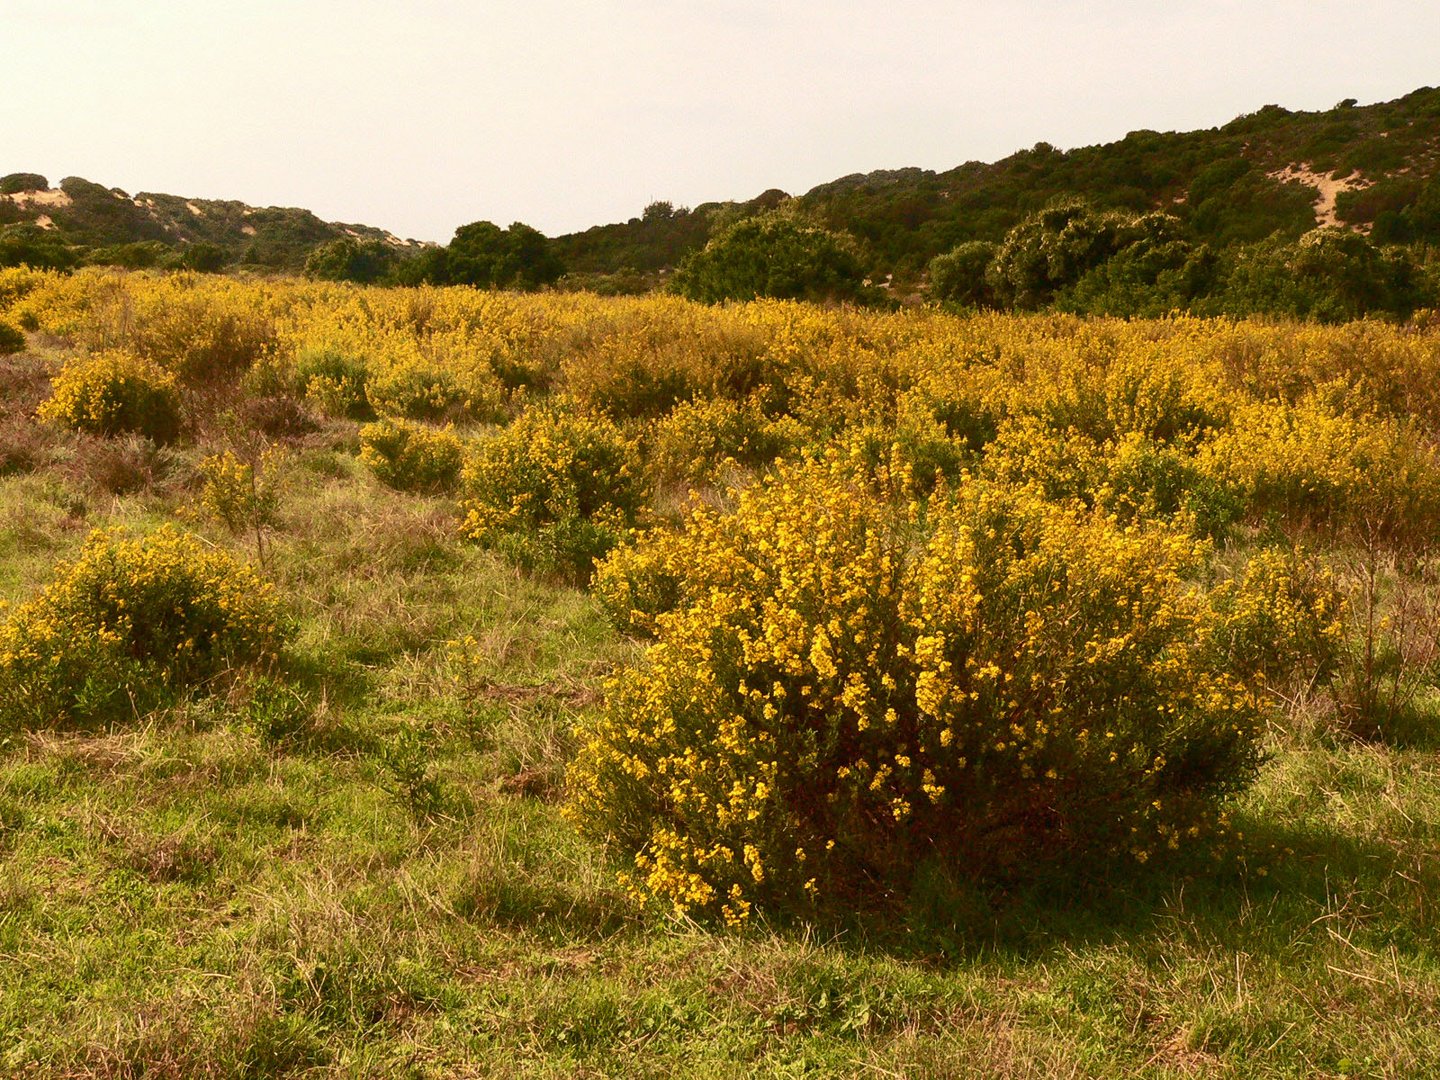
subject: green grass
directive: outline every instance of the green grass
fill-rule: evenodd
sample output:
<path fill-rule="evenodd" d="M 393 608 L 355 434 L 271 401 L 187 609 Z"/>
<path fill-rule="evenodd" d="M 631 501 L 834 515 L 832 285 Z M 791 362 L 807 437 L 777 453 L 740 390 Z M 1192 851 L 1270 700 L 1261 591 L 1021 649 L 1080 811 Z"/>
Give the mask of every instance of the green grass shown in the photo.
<path fill-rule="evenodd" d="M 0 1076 L 287 1077 L 291 1076 L 1420 1077 L 1440 1074 L 1440 761 L 1423 740 L 1406 749 L 1339 741 L 1314 723 L 1276 732 L 1264 779 L 1237 810 L 1233 847 L 1222 860 L 1039 884 L 1022 891 L 915 896 L 908 913 L 726 932 L 635 911 L 596 854 L 560 817 L 557 805 L 574 719 L 594 705 L 606 672 L 635 655 L 582 592 L 524 577 L 495 557 L 458 543 L 450 505 L 379 488 L 332 431 L 296 449 L 268 560 L 298 620 L 285 676 L 293 696 L 236 693 L 195 700 L 113 733 L 12 732 L 0 747 Z M 0 478 L 0 598 L 20 601 L 100 523 L 147 525 L 187 513 L 195 495 L 185 459 L 160 480 L 117 496 L 59 465 Z M 189 516 L 215 542 L 247 547 Z"/>

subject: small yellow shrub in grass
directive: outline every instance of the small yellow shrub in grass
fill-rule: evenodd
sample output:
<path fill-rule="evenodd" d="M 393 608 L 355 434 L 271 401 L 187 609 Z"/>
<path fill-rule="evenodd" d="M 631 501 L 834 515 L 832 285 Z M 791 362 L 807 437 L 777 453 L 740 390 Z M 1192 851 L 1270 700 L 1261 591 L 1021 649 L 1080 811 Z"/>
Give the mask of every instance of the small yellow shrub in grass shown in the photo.
<path fill-rule="evenodd" d="M 580 581 L 589 581 L 596 560 L 608 554 L 634 526 L 648 493 L 642 474 L 637 445 L 611 421 L 549 406 L 529 409 L 507 427 L 478 445 L 463 469 L 465 533 L 483 545 L 503 551 L 524 567 L 559 572 Z"/>
<path fill-rule="evenodd" d="M 285 453 L 281 448 L 272 447 L 262 451 L 256 461 L 244 461 L 231 450 L 208 456 L 199 463 L 204 481 L 200 495 L 201 506 L 208 515 L 225 526 L 233 535 L 254 537 L 257 557 L 263 563 L 266 557 L 265 531 L 274 527 L 280 502 Z"/>
<path fill-rule="evenodd" d="M 13 611 L 0 627 L 0 721 L 7 726 L 36 727 L 121 722 L 161 702 L 176 691 L 201 685 L 239 666 L 260 663 L 274 656 L 285 635 L 281 610 L 272 586 L 230 555 L 168 525 L 147 537 L 131 538 L 115 531 L 95 531 L 75 562 L 59 567 L 54 581 L 31 600 Z"/>
<path fill-rule="evenodd" d="M 174 377 L 152 361 L 123 351 L 106 351 L 70 360 L 54 380 L 52 396 L 38 410 L 40 418 L 76 430 L 106 436 L 135 432 L 161 444 L 173 441 L 179 433 L 181 419 L 180 400 Z"/>
<path fill-rule="evenodd" d="M 1220 582 L 1211 591 L 1211 603 L 1217 616 L 1207 628 L 1208 640 L 1221 667 L 1283 693 L 1297 683 L 1306 688 L 1326 684 L 1335 674 L 1345 647 L 1347 605 L 1332 572 L 1311 562 L 1301 551 L 1273 548 L 1259 551 L 1230 579 Z"/>
<path fill-rule="evenodd" d="M 364 359 L 333 348 L 305 348 L 296 355 L 290 377 L 294 390 L 316 409 L 330 416 L 361 420 L 373 417 L 374 411 L 368 396 L 368 386 L 371 375 Z"/>
<path fill-rule="evenodd" d="M 437 429 L 418 423 L 387 418 L 363 427 L 360 433 L 361 459 L 385 485 L 400 491 L 439 493 L 454 488 L 458 481 L 464 457 L 464 444 L 451 428 Z"/>
<path fill-rule="evenodd" d="M 1216 618 L 1194 578 L 1207 551 L 1205 544 L 1163 526 L 1122 528 L 1105 516 L 1047 503 L 1031 490 L 1005 490 L 974 481 L 922 514 L 881 497 L 834 456 L 826 462 L 791 468 L 740 494 L 733 514 L 697 509 L 663 561 L 686 570 L 680 602 L 652 619 L 657 638 L 643 665 L 612 680 L 603 713 L 582 732 L 582 748 L 570 772 L 567 814 L 620 858 L 635 896 L 738 921 L 758 906 L 854 900 L 906 889 L 927 865 L 965 876 L 1014 875 L 1038 865 L 1105 856 L 1144 858 L 1199 834 L 1222 797 L 1248 784 L 1258 766 L 1261 707 L 1255 694 L 1219 666 L 1204 629 Z"/>

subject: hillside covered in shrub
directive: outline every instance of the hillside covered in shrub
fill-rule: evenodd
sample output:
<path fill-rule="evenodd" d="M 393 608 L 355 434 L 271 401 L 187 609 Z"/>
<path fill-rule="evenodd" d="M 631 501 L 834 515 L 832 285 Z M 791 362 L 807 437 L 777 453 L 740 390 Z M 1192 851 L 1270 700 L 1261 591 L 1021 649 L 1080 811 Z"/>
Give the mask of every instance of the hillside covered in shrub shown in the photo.
<path fill-rule="evenodd" d="M 709 203 L 689 209 L 654 203 L 638 218 L 557 238 L 556 247 L 573 272 L 615 274 L 671 268 L 737 217 L 751 216 L 788 201 L 820 225 L 852 235 L 862 246 L 871 278 L 916 279 L 933 258 L 970 241 L 1001 242 L 1012 228 L 1055 201 L 1083 198 L 1099 210 L 1139 215 L 1159 210 L 1174 216 L 1187 238 L 1219 250 L 1278 237 L 1289 242 L 1322 223 L 1368 232 L 1377 243 L 1434 246 L 1440 237 L 1440 89 L 1422 88 L 1397 100 L 1361 106 L 1349 98 L 1329 110 L 1303 113 L 1271 104 L 1214 128 L 1189 132 L 1134 131 L 1114 143 L 1063 150 L 1044 142 L 993 163 L 969 162 L 942 172 L 913 168 L 858 173 L 825 183 L 792 198 L 773 190 L 749 202 Z"/>
<path fill-rule="evenodd" d="M 194 198 L 147 192 L 131 194 L 78 177 L 67 177 L 52 189 L 46 176 L 34 173 L 12 173 L 0 178 L 0 266 L 21 264 L 65 268 L 85 263 L 131 267 L 175 266 L 208 271 L 243 267 L 272 272 L 299 273 L 316 247 L 339 240 L 379 243 L 402 254 L 418 252 L 423 246 L 371 226 L 324 222 L 304 208 L 252 207 L 238 201 Z"/>
<path fill-rule="evenodd" d="M 1371 314 L 1399 317 L 1440 303 L 1440 89 L 1422 88 L 1394 101 L 1363 105 L 1348 99 L 1327 110 L 1307 113 L 1271 104 L 1217 127 L 1193 132 L 1134 131 L 1114 143 L 1063 150 L 1044 142 L 993 163 L 969 162 L 943 172 L 911 168 L 852 174 L 793 197 L 774 188 L 748 200 L 683 207 L 655 200 L 636 218 L 550 239 L 520 222 L 503 229 L 484 220 L 460 226 L 446 247 L 405 241 L 377 228 L 323 222 L 308 211 L 148 193 L 135 196 L 72 176 L 53 189 L 41 174 L 13 173 L 0 179 L 0 264 L 67 268 L 83 264 L 296 273 L 332 280 L 641 293 L 667 286 L 693 299 L 802 298 L 883 304 L 927 299 L 964 306 L 1022 310 L 1047 307 L 1095 314 L 1269 314 L 1334 321 Z"/>

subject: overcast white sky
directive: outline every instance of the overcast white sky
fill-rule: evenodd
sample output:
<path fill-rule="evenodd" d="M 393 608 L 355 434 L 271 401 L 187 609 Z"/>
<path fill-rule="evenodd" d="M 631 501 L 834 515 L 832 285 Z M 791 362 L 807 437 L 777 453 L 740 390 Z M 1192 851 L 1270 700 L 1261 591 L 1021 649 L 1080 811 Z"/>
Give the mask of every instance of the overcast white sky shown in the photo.
<path fill-rule="evenodd" d="M 0 174 L 20 170 L 85 177 L 109 186 L 309 208 L 325 218 L 379 225 L 405 236 L 443 241 L 465 221 L 525 221 L 552 235 L 634 216 L 655 197 L 686 205 L 754 195 L 772 186 L 796 193 L 843 174 L 912 165 L 942 170 L 972 159 L 992 160 L 1043 139 L 1064 148 L 1117 139 L 1134 129 L 1180 130 L 1214 126 L 1271 102 L 1295 109 L 1327 108 L 1346 96 L 1368 103 L 1440 83 L 1440 0 L 866 0 L 474 0 L 0 0 Z"/>

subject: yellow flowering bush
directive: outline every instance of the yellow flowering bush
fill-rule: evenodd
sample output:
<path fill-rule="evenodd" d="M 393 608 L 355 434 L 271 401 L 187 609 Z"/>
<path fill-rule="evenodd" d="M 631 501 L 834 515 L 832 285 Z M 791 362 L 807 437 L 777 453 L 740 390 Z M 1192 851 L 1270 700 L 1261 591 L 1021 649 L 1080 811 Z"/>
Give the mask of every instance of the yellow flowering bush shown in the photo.
<path fill-rule="evenodd" d="M 727 466 L 756 470 L 793 451 L 803 435 L 797 423 L 789 418 L 773 420 L 765 415 L 756 400 L 737 403 L 723 397 L 681 403 L 652 426 L 648 456 L 653 473 L 659 481 L 696 485 L 716 483 Z"/>
<path fill-rule="evenodd" d="M 589 580 L 596 559 L 606 556 L 634 526 L 648 494 L 637 444 L 611 421 L 556 407 L 529 408 L 507 427 L 477 445 L 461 473 L 466 535 L 486 546 L 500 549 L 525 567 L 559 572 L 581 581 Z"/>
<path fill-rule="evenodd" d="M 464 444 L 451 428 L 436 429 L 420 423 L 386 418 L 364 426 L 360 431 L 361 459 L 382 483 L 397 490 L 437 494 L 454 488 L 458 482 L 464 457 Z"/>
<path fill-rule="evenodd" d="M 257 557 L 263 562 L 266 556 L 265 531 L 274 527 L 280 502 L 283 473 L 286 456 L 283 450 L 272 447 L 260 453 L 257 460 L 247 461 L 228 450 L 205 458 L 200 462 L 200 472 L 204 479 L 200 495 L 200 505 L 208 515 L 225 526 L 232 534 L 253 536 Z"/>
<path fill-rule="evenodd" d="M 1266 548 L 1249 558 L 1236 575 L 1215 585 L 1210 594 L 1216 617 L 1206 629 L 1219 666 L 1282 692 L 1297 682 L 1304 687 L 1322 686 L 1334 676 L 1343 657 L 1346 633 L 1346 603 L 1333 574 L 1294 549 Z"/>
<path fill-rule="evenodd" d="M 487 370 L 457 372 L 442 366 L 432 366 L 420 363 L 390 365 L 370 378 L 366 395 L 378 415 L 435 421 L 463 417 L 483 421 L 495 421 L 502 417 L 503 387 Z"/>
<path fill-rule="evenodd" d="M 320 348 L 301 351 L 294 359 L 290 380 L 291 388 L 317 409 L 329 416 L 362 420 L 375 415 L 368 394 L 370 374 L 364 360 L 337 349 Z"/>
<path fill-rule="evenodd" d="M 1206 628 L 1216 616 L 1195 580 L 1207 548 L 1189 535 L 1157 525 L 1121 527 L 1105 515 L 1047 502 L 1033 489 L 1008 490 L 975 480 L 926 509 L 882 495 L 906 485 L 903 477 L 858 478 L 854 464 L 833 454 L 825 461 L 787 468 L 740 494 L 733 514 L 697 507 L 663 561 L 686 572 L 675 608 L 652 617 L 656 638 L 642 666 L 613 680 L 602 715 L 588 725 L 569 778 L 568 815 L 630 866 L 624 873 L 636 896 L 741 921 L 758 905 L 787 904 L 905 888 L 919 867 L 934 859 L 962 875 L 1010 874 L 1039 862 L 1125 852 L 1140 859 L 1197 834 L 1220 798 L 1246 785 L 1258 765 L 1261 706 L 1252 691 L 1217 665 Z"/>
<path fill-rule="evenodd" d="M 249 282 L 214 275 L 130 273 L 91 267 L 69 275 L 54 275 L 28 293 L 16 307 L 21 315 L 44 332 L 69 339 L 90 350 L 121 349 L 143 357 L 173 373 L 187 385 L 225 380 L 240 373 L 272 352 L 276 338 L 277 291 L 284 286 Z"/>
<path fill-rule="evenodd" d="M 684 555 L 684 546 L 676 541 L 671 530 L 660 528 L 643 533 L 632 543 L 618 547 L 597 564 L 590 588 L 615 627 L 623 633 L 638 637 L 655 637 L 657 616 L 676 609 L 684 596 L 686 587 L 692 580 Z"/>
<path fill-rule="evenodd" d="M 1440 522 L 1440 457 L 1412 422 L 1345 413 L 1319 401 L 1308 400 L 1295 406 L 1256 404 L 1246 408 L 1233 425 L 1203 449 L 1201 464 L 1207 474 L 1241 492 L 1250 513 L 1259 518 L 1269 517 L 1294 530 L 1337 534 L 1386 545 L 1434 542 Z"/>
<path fill-rule="evenodd" d="M 260 663 L 274 656 L 284 637 L 283 613 L 272 586 L 231 555 L 167 525 L 149 536 L 134 539 L 116 531 L 94 531 L 76 561 L 58 568 L 55 579 L 33 599 L 14 610 L 0 627 L 0 719 L 6 726 L 37 727 L 121 722 L 145 711 L 181 688 L 200 686 L 239 666 Z"/>
<path fill-rule="evenodd" d="M 128 433 L 142 434 L 158 444 L 173 441 L 178 435 L 181 423 L 180 397 L 174 377 L 152 361 L 127 352 L 110 350 L 69 360 L 53 383 L 52 396 L 38 409 L 40 418 L 80 431 L 107 436 Z"/>

